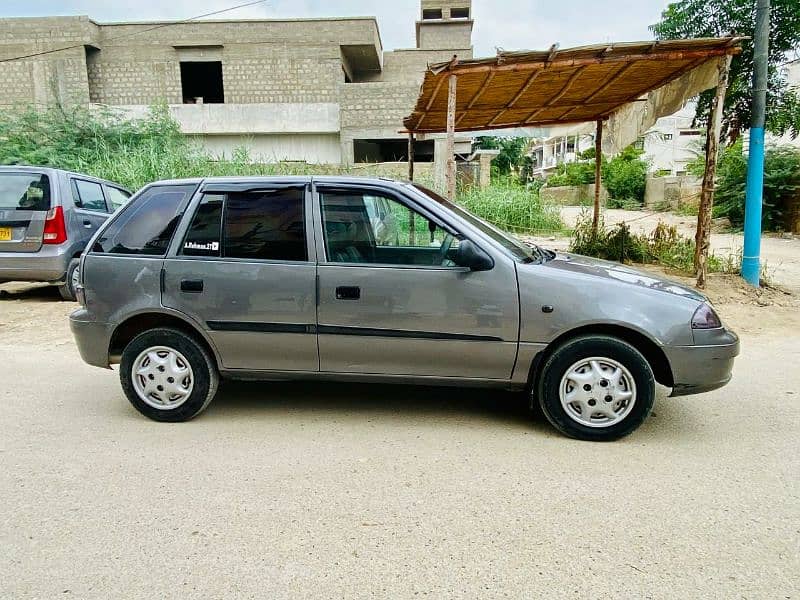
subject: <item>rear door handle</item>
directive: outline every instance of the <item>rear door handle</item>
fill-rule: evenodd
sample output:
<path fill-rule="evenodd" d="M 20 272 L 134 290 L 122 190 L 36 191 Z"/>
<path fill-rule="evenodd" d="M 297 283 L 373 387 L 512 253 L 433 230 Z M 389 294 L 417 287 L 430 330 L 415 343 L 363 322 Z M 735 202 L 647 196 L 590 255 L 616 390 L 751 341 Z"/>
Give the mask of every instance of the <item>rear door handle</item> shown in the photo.
<path fill-rule="evenodd" d="M 180 284 L 180 289 L 182 292 L 197 293 L 201 293 L 204 288 L 204 284 L 203 280 L 193 280 L 183 279 Z"/>
<path fill-rule="evenodd" d="M 361 292 L 360 287 L 354 286 L 341 286 L 336 288 L 336 298 L 342 300 L 356 300 L 360 299 Z"/>
<path fill-rule="evenodd" d="M 83 222 L 83 226 L 86 228 L 91 228 L 92 226 L 92 225 L 91 221 L 88 220 L 84 220 Z"/>

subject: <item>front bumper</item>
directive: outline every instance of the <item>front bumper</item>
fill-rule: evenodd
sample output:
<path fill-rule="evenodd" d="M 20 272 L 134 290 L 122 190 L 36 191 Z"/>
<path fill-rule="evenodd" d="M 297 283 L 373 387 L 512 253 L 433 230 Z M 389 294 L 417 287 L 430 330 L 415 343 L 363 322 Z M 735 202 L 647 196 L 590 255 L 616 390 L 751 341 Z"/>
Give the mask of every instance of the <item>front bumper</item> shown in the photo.
<path fill-rule="evenodd" d="M 734 361 L 740 350 L 739 337 L 733 332 L 723 327 L 717 330 L 695 331 L 695 345 L 665 347 L 664 350 L 670 363 L 674 382 L 671 397 L 703 393 L 723 387 L 731 380 Z"/>
<path fill-rule="evenodd" d="M 110 339 L 108 324 L 91 320 L 86 309 L 80 308 L 70 315 L 70 327 L 80 354 L 83 360 L 90 365 L 109 369 L 109 356 L 108 352 Z"/>

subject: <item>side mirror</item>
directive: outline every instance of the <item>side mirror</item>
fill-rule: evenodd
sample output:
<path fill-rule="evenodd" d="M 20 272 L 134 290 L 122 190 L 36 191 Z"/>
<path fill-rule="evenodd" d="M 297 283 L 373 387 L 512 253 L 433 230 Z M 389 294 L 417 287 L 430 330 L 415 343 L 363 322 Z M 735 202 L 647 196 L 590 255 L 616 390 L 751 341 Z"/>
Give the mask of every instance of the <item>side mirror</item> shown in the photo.
<path fill-rule="evenodd" d="M 458 266 L 468 268 L 472 271 L 486 271 L 490 270 L 494 267 L 494 263 L 491 257 L 470 240 L 466 239 L 459 241 L 459 245 L 453 260 Z"/>

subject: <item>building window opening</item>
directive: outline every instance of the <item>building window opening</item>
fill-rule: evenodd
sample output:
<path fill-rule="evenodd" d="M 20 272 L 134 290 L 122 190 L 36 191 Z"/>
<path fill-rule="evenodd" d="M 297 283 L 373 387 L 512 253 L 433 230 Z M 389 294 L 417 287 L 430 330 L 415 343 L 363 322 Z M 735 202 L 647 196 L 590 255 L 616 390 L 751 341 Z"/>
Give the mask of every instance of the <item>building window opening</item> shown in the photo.
<path fill-rule="evenodd" d="M 468 19 L 470 16 L 470 10 L 467 6 L 467 8 L 451 8 L 450 15 L 451 13 L 451 18 L 456 19 Z"/>
<path fill-rule="evenodd" d="M 354 139 L 354 163 L 362 163 L 404 162 L 408 160 L 408 139 Z M 434 140 L 417 141 L 414 144 L 414 162 L 433 162 L 434 156 Z"/>
<path fill-rule="evenodd" d="M 199 62 L 180 62 L 181 81 L 183 104 L 224 103 L 224 95 L 222 69 L 221 61 Z"/>
<path fill-rule="evenodd" d="M 441 20 L 443 17 L 442 9 L 423 9 L 422 16 L 423 20 Z"/>

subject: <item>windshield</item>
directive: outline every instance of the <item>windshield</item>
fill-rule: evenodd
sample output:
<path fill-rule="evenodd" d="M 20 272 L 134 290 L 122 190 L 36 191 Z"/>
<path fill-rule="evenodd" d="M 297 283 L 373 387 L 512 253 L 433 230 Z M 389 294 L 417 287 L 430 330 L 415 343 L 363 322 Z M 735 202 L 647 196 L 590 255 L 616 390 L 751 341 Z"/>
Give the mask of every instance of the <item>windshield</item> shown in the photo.
<path fill-rule="evenodd" d="M 544 255 L 538 247 L 527 245 L 514 237 L 482 219 L 474 215 L 465 209 L 453 203 L 434 192 L 420 185 L 412 184 L 414 188 L 450 210 L 499 244 L 513 259 L 525 262 L 530 262 L 536 260 L 543 260 Z"/>
<path fill-rule="evenodd" d="M 0 176 L 0 210 L 23 210 L 46 211 L 50 209 L 50 186 L 49 179 L 46 175 L 38 173 L 26 173 L 2 172 Z"/>

